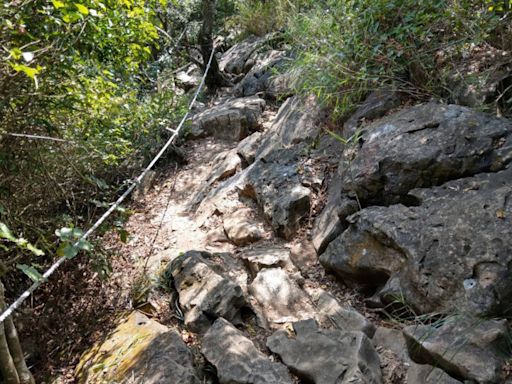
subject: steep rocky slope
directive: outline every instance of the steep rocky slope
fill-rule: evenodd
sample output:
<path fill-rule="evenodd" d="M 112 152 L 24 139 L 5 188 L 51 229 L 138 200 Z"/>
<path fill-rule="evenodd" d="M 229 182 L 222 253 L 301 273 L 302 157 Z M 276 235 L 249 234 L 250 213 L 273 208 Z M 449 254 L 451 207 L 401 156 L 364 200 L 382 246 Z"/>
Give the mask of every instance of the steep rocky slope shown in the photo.
<path fill-rule="evenodd" d="M 508 320 L 512 288 L 512 166 L 512 123 L 465 107 L 430 103 L 397 109 L 399 97 L 392 92 L 371 96 L 345 127 L 346 136 L 359 132 L 348 145 L 324 132 L 325 114 L 313 97 L 292 96 L 287 75 L 274 75 L 272 68 L 282 61 L 287 52 L 270 50 L 261 39 L 252 39 L 231 48 L 221 60 L 221 67 L 239 81 L 237 86 L 228 90 L 192 118 L 192 140 L 183 146 L 189 164 L 173 173 L 167 182 L 173 189 L 160 188 L 144 196 L 154 220 L 164 223 L 155 254 L 149 262 L 150 269 L 164 277 L 178 299 L 170 304 L 180 320 L 177 330 L 151 326 L 152 331 L 122 333 L 123 326 L 114 334 L 126 338 L 115 363 L 103 364 L 97 354 L 88 355 L 76 371 L 81 382 L 194 383 L 313 383 L 324 384 L 367 383 L 505 383 L 510 347 Z M 133 240 L 123 249 L 134 254 L 142 245 Z M 131 220 L 131 230 L 145 225 L 144 220 Z M 153 322 L 137 313 L 139 325 Z M 110 351 L 108 339 L 97 349 Z M 360 127 L 359 122 L 372 118 L 377 120 Z M 275 101 L 276 94 L 287 98 L 282 102 Z M 170 208 L 163 210 L 169 192 Z M 135 347 L 150 334 L 152 339 Z"/>

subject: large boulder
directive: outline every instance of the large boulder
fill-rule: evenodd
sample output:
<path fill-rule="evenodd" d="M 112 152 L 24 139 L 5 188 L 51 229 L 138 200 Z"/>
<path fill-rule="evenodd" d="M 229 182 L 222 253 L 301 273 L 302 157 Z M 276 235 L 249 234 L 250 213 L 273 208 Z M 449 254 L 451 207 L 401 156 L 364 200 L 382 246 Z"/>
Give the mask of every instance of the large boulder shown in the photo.
<path fill-rule="evenodd" d="M 294 382 L 285 366 L 280 363 L 273 362 L 259 351 L 254 345 L 251 340 L 246 337 L 237 329 L 223 318 L 217 320 L 205 335 L 202 340 L 202 352 L 208 361 L 215 366 L 220 384 L 291 384 Z"/>
<path fill-rule="evenodd" d="M 476 318 L 454 316 L 445 321 L 441 326 L 421 325 L 415 325 L 404 328 L 404 334 L 407 340 L 409 353 L 416 362 L 429 364 L 443 368 L 449 374 L 457 378 L 474 381 L 480 384 L 493 384 L 502 383 L 502 368 L 510 347 L 508 336 L 509 330 L 506 324 L 506 320 L 484 320 Z"/>
<path fill-rule="evenodd" d="M 267 347 L 274 353 L 278 354 L 282 360 L 290 369 L 295 374 L 306 382 L 317 384 L 347 384 L 354 383 L 377 384 L 382 383 L 379 358 L 369 339 L 362 332 L 346 332 L 338 330 L 320 329 L 314 320 L 300 321 L 293 324 L 295 334 L 291 336 L 284 330 L 279 330 L 267 339 Z"/>
<path fill-rule="evenodd" d="M 320 262 L 348 282 L 353 281 L 375 287 L 385 283 L 378 295 L 383 304 L 390 304 L 398 300 L 414 309 L 418 313 L 427 313 L 437 311 L 463 310 L 483 316 L 502 314 L 509 310 L 509 298 L 512 293 L 512 188 L 512 167 L 500 172 L 480 174 L 474 177 L 451 181 L 439 187 L 415 190 L 409 195 L 420 205 L 408 207 L 400 204 L 387 207 L 372 207 L 364 209 L 349 218 L 350 226 L 330 244 L 320 258 Z"/>
<path fill-rule="evenodd" d="M 204 333 L 216 318 L 223 317 L 232 321 L 238 320 L 241 308 L 245 306 L 246 302 L 242 285 L 247 276 L 236 264 L 234 260 L 224 254 L 211 254 L 207 252 L 189 251 L 173 260 L 168 268 L 167 276 L 172 276 L 174 285 L 179 295 L 179 302 L 184 314 L 184 323 L 190 331 Z"/>
<path fill-rule="evenodd" d="M 83 355 L 76 369 L 77 383 L 114 383 L 167 384 L 201 384 L 194 371 L 192 354 L 183 341 L 179 333 L 148 318 L 140 312 L 135 311 L 122 318 L 117 327 L 103 340 Z"/>
<path fill-rule="evenodd" d="M 408 192 L 414 188 L 435 186 L 451 180 L 474 175 L 481 172 L 502 170 L 512 159 L 512 122 L 506 119 L 498 118 L 460 106 L 429 103 L 404 109 L 368 125 L 360 140 L 360 148 L 356 153 L 351 147 L 346 151 L 339 164 L 337 185 L 330 188 L 329 203 L 316 221 L 313 240 L 319 254 L 323 252 L 330 241 L 348 226 L 346 218 L 357 210 L 358 206 L 385 205 L 401 202 L 408 205 L 412 203 Z"/>
<path fill-rule="evenodd" d="M 497 171 L 504 168 L 506 164 L 512 160 L 512 122 L 506 119 L 498 118 L 460 106 L 429 103 L 408 108 L 380 120 L 376 123 L 369 126 L 362 138 L 362 146 L 353 160 L 341 163 L 343 179 L 342 192 L 367 204 L 389 204 L 401 202 L 411 189 L 439 185 L 447 181 L 488 171 Z"/>
<path fill-rule="evenodd" d="M 252 97 L 242 98 L 231 100 L 203 111 L 195 115 L 192 120 L 190 135 L 195 138 L 209 136 L 213 136 L 220 139 L 232 141 L 239 141 L 246 137 L 253 131 L 257 130 L 259 126 L 259 119 L 262 114 L 265 107 L 265 101 L 258 97 L 254 96 Z"/>

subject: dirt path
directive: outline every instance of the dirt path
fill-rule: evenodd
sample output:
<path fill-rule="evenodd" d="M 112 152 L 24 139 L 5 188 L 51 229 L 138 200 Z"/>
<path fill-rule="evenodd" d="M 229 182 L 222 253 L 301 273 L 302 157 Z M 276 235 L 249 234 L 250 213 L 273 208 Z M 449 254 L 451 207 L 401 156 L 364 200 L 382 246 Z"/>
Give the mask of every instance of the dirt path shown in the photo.
<path fill-rule="evenodd" d="M 188 165 L 176 167 L 172 166 L 160 176 L 148 193 L 136 203 L 135 213 L 131 216 L 126 225 L 126 229 L 129 233 L 129 241 L 123 245 L 120 251 L 129 253 L 132 260 L 136 263 L 147 264 L 149 273 L 156 273 L 161 263 L 168 261 L 166 255 L 178 254 L 193 249 L 207 249 L 219 252 L 224 251 L 232 251 L 233 246 L 227 243 L 211 245 L 207 240 L 208 228 L 202 228 L 189 208 L 194 195 L 201 187 L 212 171 L 211 162 L 219 153 L 231 149 L 229 144 L 208 138 L 186 143 L 183 148 Z"/>

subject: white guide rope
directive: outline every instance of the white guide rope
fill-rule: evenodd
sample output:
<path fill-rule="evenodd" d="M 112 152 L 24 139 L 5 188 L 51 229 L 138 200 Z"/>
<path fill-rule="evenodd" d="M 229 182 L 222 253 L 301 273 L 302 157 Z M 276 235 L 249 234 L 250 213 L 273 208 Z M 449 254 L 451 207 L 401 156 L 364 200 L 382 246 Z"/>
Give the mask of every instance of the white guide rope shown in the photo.
<path fill-rule="evenodd" d="M 134 180 L 130 186 L 116 201 L 82 236 L 74 245 L 76 247 L 80 241 L 87 239 L 119 206 L 136 187 L 161 157 L 178 135 L 188 116 L 204 84 L 216 49 L 213 47 L 205 72 L 190 104 L 187 111 L 169 139 L 159 152 L 138 177 Z M 0 324 L 2 324 L 37 288 L 47 281 L 50 276 L 69 258 L 62 256 L 42 275 L 41 279 L 35 282 L 25 291 L 4 311 L 0 315 Z"/>

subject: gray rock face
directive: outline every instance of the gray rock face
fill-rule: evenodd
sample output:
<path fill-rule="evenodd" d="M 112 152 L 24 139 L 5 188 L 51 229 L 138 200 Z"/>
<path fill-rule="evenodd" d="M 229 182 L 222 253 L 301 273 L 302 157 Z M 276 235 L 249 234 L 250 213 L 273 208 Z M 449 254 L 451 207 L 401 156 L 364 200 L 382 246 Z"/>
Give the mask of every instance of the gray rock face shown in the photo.
<path fill-rule="evenodd" d="M 219 62 L 219 67 L 222 71 L 236 75 L 248 72 L 256 62 L 257 51 L 264 45 L 268 38 L 269 37 L 251 37 L 233 46 L 223 54 Z"/>
<path fill-rule="evenodd" d="M 412 326 L 404 328 L 404 334 L 407 340 L 409 353 L 416 362 L 431 364 L 443 368 L 446 372 L 455 377 L 467 380 L 473 380 L 480 384 L 501 383 L 501 372 L 505 357 L 510 350 L 506 340 L 508 332 L 506 321 L 488 320 L 455 317 L 448 320 L 439 328 L 424 325 Z"/>
<path fill-rule="evenodd" d="M 256 155 L 258 151 L 259 145 L 262 139 L 262 132 L 255 132 L 241 141 L 237 147 L 237 154 L 241 157 L 243 161 L 245 166 L 252 164 L 254 162 Z"/>
<path fill-rule="evenodd" d="M 267 85 L 265 94 L 267 98 L 281 99 L 287 97 L 294 95 L 301 76 L 301 69 L 294 69 L 292 70 L 288 68 L 286 72 L 282 73 L 278 73 L 270 78 Z"/>
<path fill-rule="evenodd" d="M 386 363 L 386 358 L 391 358 L 387 366 L 383 366 L 383 375 L 393 383 L 422 384 L 461 384 L 461 382 L 450 376 L 440 368 L 425 364 L 418 364 L 411 360 L 407 348 L 407 342 L 401 330 L 382 327 L 378 327 L 372 339 L 373 344 L 381 357 L 381 362 Z M 400 364 L 396 365 L 398 359 L 400 360 Z M 400 369 L 401 364 L 403 371 Z"/>
<path fill-rule="evenodd" d="M 261 307 L 261 311 L 267 320 L 271 323 L 280 324 L 314 317 L 316 312 L 314 307 L 307 294 L 300 288 L 296 282 L 291 279 L 285 271 L 280 268 L 267 268 L 260 271 L 249 287 L 249 291 L 254 297 Z"/>
<path fill-rule="evenodd" d="M 388 281 L 378 295 L 384 303 L 393 302 L 398 297 L 419 313 L 450 311 L 454 308 L 483 316 L 501 315 L 509 310 L 509 298 L 512 293 L 512 198 L 512 166 L 504 171 L 452 181 L 439 187 L 412 191 L 411 195 L 420 205 L 416 207 L 407 207 L 400 205 L 367 208 L 349 218 L 351 224 L 347 230 L 330 244 L 320 258 L 321 263 L 345 279 L 375 286 Z"/>
<path fill-rule="evenodd" d="M 400 105 L 401 101 L 398 92 L 391 90 L 378 90 L 371 93 L 355 112 L 344 124 L 344 133 L 348 136 L 353 135 L 362 119 L 375 119 L 383 116 L 392 109 Z"/>
<path fill-rule="evenodd" d="M 213 136 L 220 139 L 234 141 L 238 141 L 244 138 L 259 127 L 259 119 L 265 107 L 265 101 L 258 97 L 243 98 L 235 99 L 208 109 L 197 114 L 192 118 L 191 136 L 196 138 L 200 137 Z"/>
<path fill-rule="evenodd" d="M 372 322 L 362 315 L 356 309 L 346 305 L 342 307 L 334 297 L 326 291 L 321 291 L 312 297 L 317 307 L 322 314 L 326 315 L 337 328 L 344 331 L 359 331 L 365 333 L 370 339 L 374 336 L 376 329 Z"/>
<path fill-rule="evenodd" d="M 236 273 L 231 266 L 226 265 L 227 258 L 215 260 L 220 257 L 206 252 L 190 251 L 172 261 L 169 267 L 169 271 L 174 279 L 174 285 L 179 294 L 179 301 L 184 313 L 184 321 L 187 328 L 194 332 L 204 333 L 209 327 L 212 321 L 218 317 L 222 317 L 232 320 L 237 319 L 240 310 L 246 303 L 243 289 L 228 272 Z"/>
<path fill-rule="evenodd" d="M 320 214 L 316 219 L 312 234 L 312 242 L 318 254 L 322 254 L 330 243 L 348 227 L 348 223 L 346 219 L 349 215 L 355 213 L 358 209 L 358 205 L 356 200 L 343 196 L 339 193 L 342 183 L 341 177 L 336 173 L 334 178 L 331 182 L 328 193 L 328 199 L 324 208 Z"/>
<path fill-rule="evenodd" d="M 290 238 L 296 231 L 302 218 L 309 214 L 310 204 L 310 190 L 304 185 L 310 185 L 315 189 L 321 181 L 321 177 L 310 172 L 303 162 L 308 148 L 307 143 L 317 137 L 320 131 L 318 123 L 320 119 L 320 109 L 314 100 L 305 101 L 298 99 L 287 101 L 278 114 L 275 122 L 261 141 L 257 136 L 241 143 L 237 150 L 248 165 L 244 170 L 230 179 L 226 180 L 217 187 L 211 190 L 198 206 L 197 210 L 201 218 L 210 216 L 215 209 L 224 212 L 218 207 L 231 198 L 234 192 L 239 192 L 244 196 L 254 199 L 262 209 L 266 217 L 279 237 Z"/>
<path fill-rule="evenodd" d="M 405 109 L 381 120 L 369 127 L 363 137 L 363 144 L 356 156 L 350 163 L 341 164 L 343 179 L 342 193 L 355 197 L 355 193 L 363 203 L 391 204 L 398 202 L 412 189 L 440 184 L 447 181 L 487 171 L 496 171 L 504 168 L 506 164 L 512 160 L 512 121 L 497 118 L 459 106 L 430 103 Z"/>
<path fill-rule="evenodd" d="M 220 384 L 292 384 L 293 381 L 285 366 L 279 363 L 271 362 L 267 357 L 257 350 L 253 343 L 238 330 L 228 322 L 222 318 L 217 320 L 205 335 L 202 342 L 202 352 L 208 361 L 216 367 Z"/>
<path fill-rule="evenodd" d="M 235 244 L 241 246 L 255 242 L 261 239 L 264 233 L 263 228 L 260 226 L 254 223 L 254 216 L 250 208 L 244 208 L 236 211 L 224 219 L 224 229 L 229 239 Z"/>
<path fill-rule="evenodd" d="M 406 362 L 410 361 L 407 351 L 406 341 L 401 330 L 382 327 L 378 327 L 375 331 L 372 340 L 373 344 L 376 348 L 381 347 L 387 349 L 391 351 L 395 354 L 402 360 Z"/>
<path fill-rule="evenodd" d="M 382 383 L 379 358 L 369 339 L 362 332 L 345 332 L 337 330 L 320 329 L 313 319 L 292 324 L 296 335 L 291 337 L 284 330 L 280 330 L 273 334 L 267 341 L 267 347 L 273 352 L 279 355 L 284 363 L 298 376 L 305 381 L 317 384 Z"/>
<path fill-rule="evenodd" d="M 264 246 L 259 246 L 249 249 L 244 250 L 240 253 L 239 258 L 242 259 L 252 274 L 255 275 L 261 270 L 265 268 L 269 268 L 273 267 L 293 270 L 294 268 L 290 258 L 290 250 L 284 247 L 273 245 L 262 245 Z"/>
<path fill-rule="evenodd" d="M 309 97 L 305 99 L 297 96 L 294 96 L 286 100 L 281 106 L 270 129 L 271 134 L 262 142 L 257 157 L 263 157 L 274 149 L 284 148 L 288 148 L 299 143 L 310 142 L 317 138 L 320 133 L 322 114 L 321 108 L 314 97 Z"/>
<path fill-rule="evenodd" d="M 406 380 L 407 384 L 462 384 L 462 382 L 452 377 L 445 372 L 441 369 L 428 365 L 411 363 L 411 365 L 407 372 Z"/>
<path fill-rule="evenodd" d="M 474 111 L 465 107 L 430 103 L 408 108 L 380 120 L 366 128 L 361 147 L 357 153 L 353 154 L 351 149 L 347 151 L 338 168 L 337 184 L 330 188 L 328 204 L 316 221 L 313 236 L 313 240 L 318 253 L 322 253 L 329 242 L 347 227 L 346 218 L 357 210 L 357 198 L 363 206 L 402 203 L 410 204 L 410 196 L 406 195 L 414 188 L 434 186 L 450 180 L 470 176 L 478 173 L 503 169 L 512 159 L 512 122 Z"/>
<path fill-rule="evenodd" d="M 260 55 L 256 58 L 256 63 L 235 88 L 235 93 L 242 97 L 255 95 L 257 93 L 266 91 L 274 74 L 274 71 L 284 60 L 287 54 L 283 51 L 272 50 Z"/>
<path fill-rule="evenodd" d="M 248 170 L 241 193 L 245 196 L 255 199 L 261 207 L 265 216 L 269 220 L 277 235 L 286 239 L 291 237 L 297 230 L 300 220 L 309 213 L 311 191 L 302 185 L 300 176 L 298 172 L 298 164 L 301 157 L 300 148 L 274 150 L 266 158 L 261 158 Z"/>
<path fill-rule="evenodd" d="M 209 185 L 216 182 L 221 181 L 225 179 L 234 175 L 241 167 L 241 160 L 235 150 L 231 150 L 226 153 L 222 153 L 217 156 L 213 161 L 212 168 L 212 172 L 209 176 L 206 182 Z"/>

